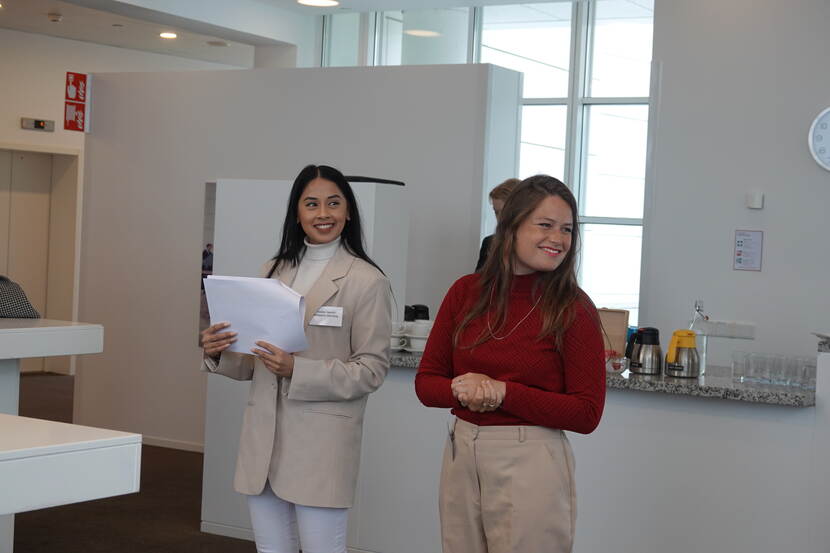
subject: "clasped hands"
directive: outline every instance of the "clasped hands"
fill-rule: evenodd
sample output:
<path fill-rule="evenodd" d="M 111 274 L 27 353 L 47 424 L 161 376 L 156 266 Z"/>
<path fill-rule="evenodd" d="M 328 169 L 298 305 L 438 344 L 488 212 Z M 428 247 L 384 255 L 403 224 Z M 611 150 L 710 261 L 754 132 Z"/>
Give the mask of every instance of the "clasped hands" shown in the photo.
<path fill-rule="evenodd" d="M 506 383 L 492 379 L 485 375 L 477 373 L 467 373 L 456 377 L 452 380 L 451 385 L 453 395 L 461 405 L 475 412 L 485 412 L 494 411 L 499 408 L 505 396 L 506 390 Z"/>
<path fill-rule="evenodd" d="M 256 345 L 260 348 L 252 348 L 251 353 L 260 359 L 268 370 L 278 376 L 288 378 L 292 376 L 294 365 L 294 355 L 264 341 L 256 341 Z M 237 333 L 225 330 L 230 327 L 230 323 L 222 322 L 211 326 L 201 332 L 201 342 L 205 356 L 217 359 L 221 353 L 237 340 Z"/>

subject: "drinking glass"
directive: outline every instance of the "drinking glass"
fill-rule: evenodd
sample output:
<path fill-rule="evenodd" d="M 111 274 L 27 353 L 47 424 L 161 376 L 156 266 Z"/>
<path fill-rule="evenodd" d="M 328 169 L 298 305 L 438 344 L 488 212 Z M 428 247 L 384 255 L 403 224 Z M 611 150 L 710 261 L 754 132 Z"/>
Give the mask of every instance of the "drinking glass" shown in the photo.
<path fill-rule="evenodd" d="M 803 380 L 803 376 L 801 373 L 801 366 L 797 357 L 785 357 L 783 366 L 782 379 L 785 386 L 800 387 Z"/>
<path fill-rule="evenodd" d="M 770 365 L 767 355 L 758 353 L 751 353 L 749 357 L 749 362 L 747 370 L 746 380 L 756 383 L 766 384 L 770 383 Z"/>
<path fill-rule="evenodd" d="M 737 351 L 732 351 L 732 376 L 733 382 L 739 383 L 744 382 L 747 376 L 747 370 L 749 354 L 747 352 Z"/>
<path fill-rule="evenodd" d="M 769 378 L 770 384 L 785 386 L 789 383 L 785 373 L 786 357 L 772 354 L 766 356 L 769 369 Z"/>
<path fill-rule="evenodd" d="M 809 390 L 815 390 L 816 384 L 817 358 L 813 357 L 800 357 L 798 362 L 800 378 L 802 388 Z"/>

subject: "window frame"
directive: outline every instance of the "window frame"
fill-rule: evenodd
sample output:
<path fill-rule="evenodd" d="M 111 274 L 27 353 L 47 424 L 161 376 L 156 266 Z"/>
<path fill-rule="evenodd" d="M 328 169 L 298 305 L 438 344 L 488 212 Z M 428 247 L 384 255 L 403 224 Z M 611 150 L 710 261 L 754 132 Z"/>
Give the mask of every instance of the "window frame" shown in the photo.
<path fill-rule="evenodd" d="M 650 114 L 653 107 L 655 72 L 656 68 L 653 63 L 648 97 L 621 97 L 587 96 L 591 86 L 589 82 L 594 56 L 593 47 L 597 0 L 571 0 L 571 28 L 570 65 L 567 97 L 531 98 L 522 98 L 520 106 L 566 106 L 566 128 L 564 182 L 570 187 L 580 207 L 579 219 L 580 225 L 619 225 L 644 227 L 644 217 L 636 218 L 597 216 L 585 216 L 584 211 L 587 188 L 586 177 L 589 125 L 588 114 L 591 106 L 613 106 L 636 105 L 647 106 Z M 361 65 L 381 65 L 383 53 L 384 27 L 384 11 L 364 13 L 361 22 L 361 50 L 358 57 Z M 485 6 L 470 7 L 468 34 L 467 63 L 480 63 Z M 651 115 L 649 115 L 649 125 L 647 141 L 644 201 L 648 203 L 650 196 L 650 175 L 649 154 L 652 148 Z M 330 14 L 323 19 L 323 53 L 327 51 L 327 30 L 331 28 Z M 582 282 L 582 263 L 577 263 L 578 278 Z M 320 63 L 325 66 L 325 56 Z"/>
<path fill-rule="evenodd" d="M 576 197 L 580 211 L 579 216 L 579 225 L 607 225 L 644 226 L 643 218 L 588 216 L 584 214 L 587 186 L 586 182 L 588 151 L 589 127 L 588 113 L 591 106 L 644 105 L 651 111 L 651 97 L 614 97 L 588 96 L 590 75 L 593 62 L 593 33 L 595 26 L 596 0 L 572 0 L 570 62 L 568 97 L 522 98 L 521 106 L 567 106 L 567 126 L 566 130 L 564 180 Z M 483 21 L 484 7 L 475 7 L 478 33 L 475 37 L 479 44 L 474 61 L 480 63 L 481 28 Z M 582 263 L 577 262 L 577 279 L 582 282 Z M 649 196 L 648 183 L 646 179 L 645 197 Z M 647 142 L 651 145 L 651 132 Z M 638 305 L 640 295 L 638 290 Z"/>

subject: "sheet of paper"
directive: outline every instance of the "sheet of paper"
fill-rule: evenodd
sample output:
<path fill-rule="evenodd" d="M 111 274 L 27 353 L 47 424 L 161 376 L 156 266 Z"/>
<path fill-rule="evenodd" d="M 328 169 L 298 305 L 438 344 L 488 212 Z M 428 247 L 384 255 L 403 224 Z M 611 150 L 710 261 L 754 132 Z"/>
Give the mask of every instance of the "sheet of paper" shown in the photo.
<path fill-rule="evenodd" d="M 228 330 L 238 332 L 237 341 L 227 350 L 243 353 L 250 353 L 257 340 L 264 340 L 290 353 L 294 353 L 306 350 L 308 346 L 303 327 L 305 311 L 305 301 L 303 297 L 277 279 L 222 276 L 210 275 L 204 282 L 211 323 L 226 322 L 232 323 Z"/>
<path fill-rule="evenodd" d="M 763 231 L 741 230 L 735 230 L 735 237 L 733 267 L 734 270 L 754 271 L 761 271 L 762 265 L 763 243 Z"/>

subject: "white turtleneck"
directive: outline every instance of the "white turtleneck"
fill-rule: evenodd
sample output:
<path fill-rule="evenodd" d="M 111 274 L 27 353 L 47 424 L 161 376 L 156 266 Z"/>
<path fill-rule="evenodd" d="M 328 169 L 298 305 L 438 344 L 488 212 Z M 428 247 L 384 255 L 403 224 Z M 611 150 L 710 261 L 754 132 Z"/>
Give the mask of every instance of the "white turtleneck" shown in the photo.
<path fill-rule="evenodd" d="M 335 254 L 340 244 L 340 237 L 325 244 L 310 244 L 306 238 L 304 241 L 306 249 L 299 265 L 297 273 L 293 282 L 291 285 L 292 289 L 305 296 L 323 272 L 329 261 Z"/>

